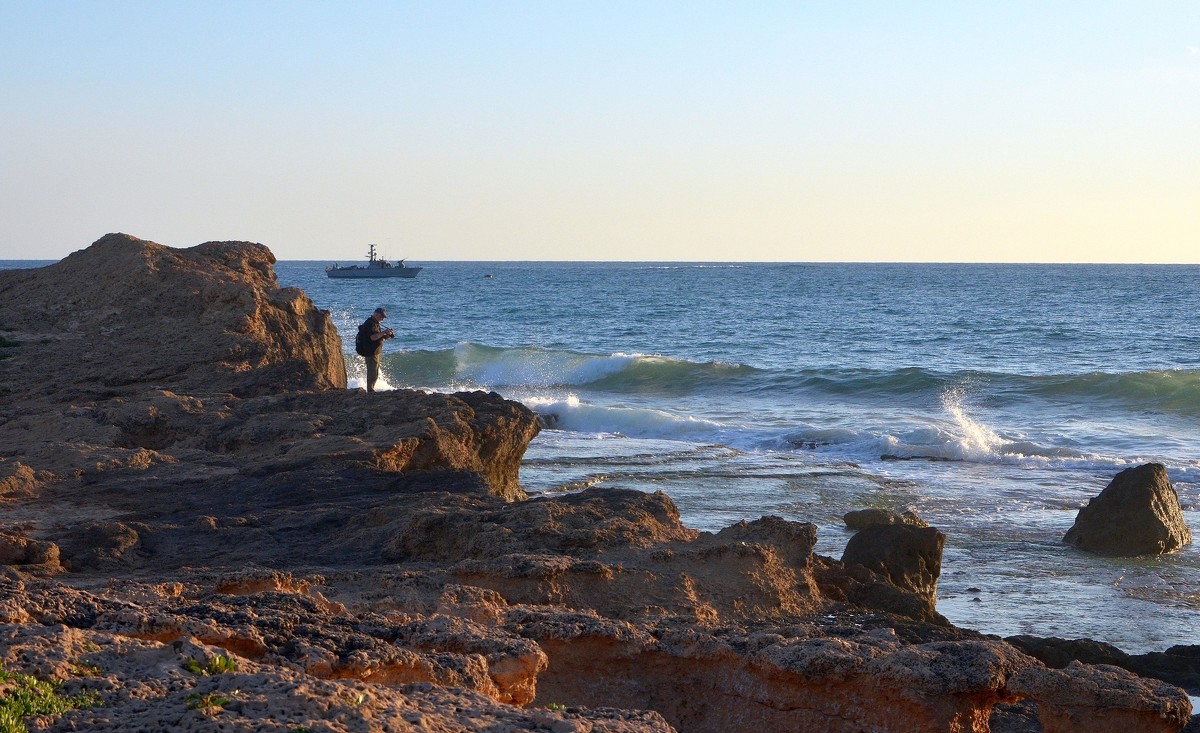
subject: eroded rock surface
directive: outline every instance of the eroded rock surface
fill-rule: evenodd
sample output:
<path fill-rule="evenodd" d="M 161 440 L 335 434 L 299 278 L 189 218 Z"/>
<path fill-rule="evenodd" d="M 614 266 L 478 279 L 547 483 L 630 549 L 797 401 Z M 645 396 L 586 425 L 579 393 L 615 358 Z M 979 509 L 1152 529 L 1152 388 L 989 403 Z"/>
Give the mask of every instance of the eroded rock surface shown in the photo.
<path fill-rule="evenodd" d="M 246 242 L 210 242 L 187 249 L 174 249 L 123 234 L 110 234 L 56 264 L 43 268 L 0 271 L 0 294 L 6 338 L 18 344 L 2 367 L 8 388 L 22 395 L 45 394 L 60 398 L 121 393 L 131 385 L 155 385 L 178 392 L 220 391 L 245 396 L 295 389 L 345 388 L 347 382 L 340 340 L 328 314 L 316 308 L 302 290 L 279 287 L 273 268 L 275 258 L 265 246 Z"/>
<path fill-rule="evenodd" d="M 1177 493 L 1172 485 L 1162 464 L 1151 463 L 1124 470 L 1118 474 L 1103 491 L 1079 511 L 1075 523 L 1063 537 L 1063 541 L 1083 550 L 1105 555 L 1130 556 L 1171 552 L 1191 542 L 1192 534 L 1183 517 Z"/>

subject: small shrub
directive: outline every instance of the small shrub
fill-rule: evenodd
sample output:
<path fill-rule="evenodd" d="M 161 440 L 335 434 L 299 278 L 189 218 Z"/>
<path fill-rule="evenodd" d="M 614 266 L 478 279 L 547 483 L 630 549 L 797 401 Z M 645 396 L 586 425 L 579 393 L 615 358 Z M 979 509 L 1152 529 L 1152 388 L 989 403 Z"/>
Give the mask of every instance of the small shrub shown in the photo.
<path fill-rule="evenodd" d="M 214 692 L 201 695 L 200 693 L 192 692 L 187 695 L 185 699 L 185 706 L 190 710 L 198 710 L 203 713 L 210 714 L 218 712 L 222 710 L 224 706 L 232 702 L 232 698 L 226 696 L 218 692 Z"/>
<path fill-rule="evenodd" d="M 59 690 L 61 684 L 37 679 L 29 675 L 11 673 L 0 667 L 0 683 L 7 689 L 0 698 L 0 733 L 28 733 L 24 721 L 27 717 L 37 715 L 60 715 L 72 710 L 99 705 L 99 694 L 93 691 L 89 691 L 70 696 L 63 695 Z"/>
<path fill-rule="evenodd" d="M 237 668 L 236 660 L 231 657 L 223 655 L 217 655 L 208 660 L 207 664 L 203 664 L 197 659 L 189 657 L 182 665 L 185 670 L 197 676 L 204 676 L 236 672 Z"/>
<path fill-rule="evenodd" d="M 548 710 L 556 712 L 562 712 L 566 710 L 566 705 L 559 703 L 550 703 L 545 706 Z"/>

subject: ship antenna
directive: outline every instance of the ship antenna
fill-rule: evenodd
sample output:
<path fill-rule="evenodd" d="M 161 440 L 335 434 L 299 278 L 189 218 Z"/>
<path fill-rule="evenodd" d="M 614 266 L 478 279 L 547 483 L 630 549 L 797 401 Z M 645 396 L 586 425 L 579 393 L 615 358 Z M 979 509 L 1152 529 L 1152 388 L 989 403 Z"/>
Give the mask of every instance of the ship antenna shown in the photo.
<path fill-rule="evenodd" d="M 369 261 L 374 262 L 376 259 L 376 246 L 373 244 L 369 244 Z"/>

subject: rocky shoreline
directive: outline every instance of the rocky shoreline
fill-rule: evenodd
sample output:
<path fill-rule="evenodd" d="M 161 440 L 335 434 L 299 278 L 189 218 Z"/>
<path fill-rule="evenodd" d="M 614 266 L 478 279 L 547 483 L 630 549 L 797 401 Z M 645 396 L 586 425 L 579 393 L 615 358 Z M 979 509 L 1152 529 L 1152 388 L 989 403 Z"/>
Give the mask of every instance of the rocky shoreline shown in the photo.
<path fill-rule="evenodd" d="M 7 673 L 54 681 L 57 699 L 77 702 L 26 719 L 37 730 L 323 731 L 494 730 L 601 731 L 1178 731 L 1192 712 L 1184 690 L 1150 677 L 1147 664 L 1040 640 L 1003 640 L 954 627 L 935 611 L 943 535 L 917 521 L 865 524 L 841 561 L 814 554 L 815 526 L 769 517 L 706 534 L 685 527 L 667 495 L 595 490 L 531 500 L 519 489 L 519 461 L 539 426 L 530 410 L 489 393 L 438 395 L 404 390 L 370 395 L 346 389 L 341 341 L 329 318 L 300 291 L 278 287 L 269 250 L 250 243 L 209 243 L 179 251 L 124 235 L 109 235 L 51 268 L 0 272 L 0 397 L 0 661 Z M 0 679 L 0 695 L 20 684 Z"/>

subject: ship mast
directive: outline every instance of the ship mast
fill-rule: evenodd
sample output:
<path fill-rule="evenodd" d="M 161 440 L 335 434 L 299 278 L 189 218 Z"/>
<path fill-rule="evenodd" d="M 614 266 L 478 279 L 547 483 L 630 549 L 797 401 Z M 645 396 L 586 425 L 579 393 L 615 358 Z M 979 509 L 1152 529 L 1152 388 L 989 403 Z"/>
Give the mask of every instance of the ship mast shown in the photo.
<path fill-rule="evenodd" d="M 373 263 L 376 259 L 376 248 L 374 244 L 369 244 L 369 261 Z"/>

